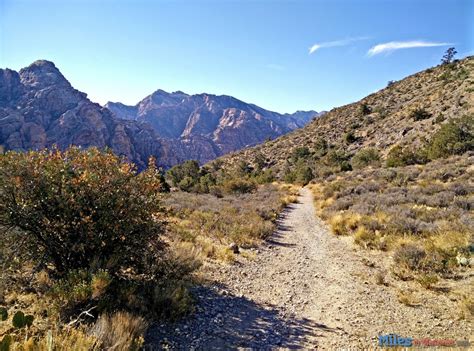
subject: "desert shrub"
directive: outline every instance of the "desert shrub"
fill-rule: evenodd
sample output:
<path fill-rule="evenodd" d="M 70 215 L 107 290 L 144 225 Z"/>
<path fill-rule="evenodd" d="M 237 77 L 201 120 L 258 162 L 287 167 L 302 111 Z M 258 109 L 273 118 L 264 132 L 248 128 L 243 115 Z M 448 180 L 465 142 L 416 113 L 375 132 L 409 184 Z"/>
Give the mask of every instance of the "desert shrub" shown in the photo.
<path fill-rule="evenodd" d="M 349 161 L 350 159 L 350 155 L 345 152 L 341 150 L 331 150 L 324 156 L 323 161 L 323 163 L 328 166 L 335 169 L 337 171 L 347 171 L 352 170 L 352 167 Z"/>
<path fill-rule="evenodd" d="M 81 269 L 89 269 L 93 264 L 97 267 L 105 267 L 112 273 L 128 267 L 142 272 L 147 269 L 146 258 L 157 255 L 160 251 L 161 244 L 159 238 L 162 231 L 162 224 L 154 217 L 160 210 L 161 193 L 164 188 L 162 177 L 151 161 L 148 169 L 138 175 L 133 166 L 125 162 L 110 152 L 103 153 L 95 149 L 83 150 L 73 148 L 66 151 L 52 150 L 25 153 L 9 152 L 0 156 L 0 225 L 11 226 L 19 229 L 18 240 L 23 244 L 22 249 L 32 255 L 36 260 L 53 265 L 57 274 L 63 275 L 72 270 Z"/>
<path fill-rule="evenodd" d="M 397 145 L 392 148 L 387 155 L 386 162 L 386 167 L 397 167 L 409 165 L 420 164 L 426 163 L 426 157 L 420 152 L 417 153 L 401 146 Z"/>
<path fill-rule="evenodd" d="M 243 160 L 241 160 L 235 165 L 234 170 L 234 175 L 237 177 L 246 177 L 250 175 L 254 169 L 249 163 Z"/>
<path fill-rule="evenodd" d="M 200 172 L 200 168 L 198 162 L 194 160 L 188 160 L 181 164 L 175 166 L 168 170 L 165 177 L 169 180 L 172 185 L 179 188 L 184 191 L 191 191 L 195 185 L 199 182 Z"/>
<path fill-rule="evenodd" d="M 449 122 L 442 125 L 440 129 L 433 135 L 427 146 L 427 154 L 430 159 L 444 158 L 453 155 L 461 154 L 465 152 L 474 150 L 474 119 L 472 115 L 469 115 Z"/>
<path fill-rule="evenodd" d="M 422 108 L 415 108 L 410 114 L 410 118 L 411 118 L 415 121 L 419 121 L 427 119 L 431 117 L 431 115 L 429 112 Z"/>
<path fill-rule="evenodd" d="M 307 147 L 303 146 L 304 147 L 298 147 L 293 150 L 290 157 L 296 162 L 299 159 L 305 159 L 311 156 L 311 152 L 310 151 Z"/>
<path fill-rule="evenodd" d="M 298 162 L 296 166 L 295 173 L 295 180 L 294 182 L 298 184 L 305 185 L 309 183 L 314 177 L 311 167 L 302 162 Z"/>
<path fill-rule="evenodd" d="M 446 121 L 446 117 L 443 114 L 439 114 L 433 121 L 433 124 L 437 124 L 442 123 L 445 119 Z"/>
<path fill-rule="evenodd" d="M 313 171 L 311 167 L 307 163 L 304 159 L 299 159 L 293 167 L 287 166 L 284 173 L 283 178 L 285 182 L 297 184 L 304 185 L 308 184 L 314 177 Z"/>
<path fill-rule="evenodd" d="M 314 143 L 314 153 L 315 157 L 319 158 L 324 156 L 327 152 L 329 148 L 329 146 L 326 140 L 321 138 L 318 138 Z"/>
<path fill-rule="evenodd" d="M 232 194 L 243 194 L 252 192 L 256 190 L 257 186 L 254 182 L 250 180 L 240 179 L 232 179 L 223 183 L 222 187 L 225 193 Z"/>
<path fill-rule="evenodd" d="M 422 266 L 422 262 L 427 255 L 426 251 L 422 247 L 412 244 L 405 244 L 407 245 L 402 245 L 395 251 L 394 256 L 394 262 L 399 265 L 403 265 L 411 270 L 421 270 Z"/>
<path fill-rule="evenodd" d="M 350 131 L 351 132 L 347 132 L 344 136 L 344 140 L 347 144 L 351 144 L 357 141 L 357 137 L 355 136 L 354 132 Z"/>
<path fill-rule="evenodd" d="M 264 168 L 266 164 L 266 160 L 262 153 L 257 153 L 254 159 L 255 167 L 256 172 L 261 172 Z"/>
<path fill-rule="evenodd" d="M 354 242 L 357 244 L 366 248 L 375 248 L 377 244 L 377 236 L 374 231 L 369 230 L 365 227 L 360 225 L 354 234 Z"/>
<path fill-rule="evenodd" d="M 351 164 L 353 169 L 359 169 L 364 168 L 368 166 L 379 166 L 380 164 L 380 155 L 378 151 L 376 149 L 372 148 L 367 148 L 361 150 L 357 153 L 355 155 L 351 160 Z"/>
<path fill-rule="evenodd" d="M 263 184 L 272 183 L 276 178 L 271 169 L 267 169 L 255 175 L 253 179 L 259 184 Z"/>
<path fill-rule="evenodd" d="M 367 115 L 371 113 L 372 111 L 372 109 L 365 103 L 364 103 L 360 105 L 360 113 L 363 115 Z"/>

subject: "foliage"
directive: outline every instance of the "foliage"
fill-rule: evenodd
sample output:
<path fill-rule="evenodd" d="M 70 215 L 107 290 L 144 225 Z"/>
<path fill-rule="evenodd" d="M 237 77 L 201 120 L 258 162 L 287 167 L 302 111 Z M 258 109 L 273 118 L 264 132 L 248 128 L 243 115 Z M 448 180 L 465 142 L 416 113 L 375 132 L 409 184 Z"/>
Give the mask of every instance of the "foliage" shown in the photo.
<path fill-rule="evenodd" d="M 310 151 L 307 147 L 303 146 L 304 147 L 298 147 L 293 150 L 290 157 L 296 162 L 300 159 L 306 159 L 311 156 L 311 152 Z"/>
<path fill-rule="evenodd" d="M 369 166 L 379 166 L 380 164 L 380 155 L 378 151 L 374 148 L 367 148 L 359 151 L 351 160 L 351 162 L 353 169 L 360 169 Z"/>
<path fill-rule="evenodd" d="M 355 135 L 352 131 L 348 132 L 344 135 L 344 140 L 347 144 L 351 144 L 357 141 L 357 137 Z"/>
<path fill-rule="evenodd" d="M 179 242 L 189 243 L 205 258 L 220 260 L 232 260 L 233 254 L 226 250 L 231 242 L 246 247 L 254 245 L 271 234 L 275 228 L 275 222 L 279 213 L 288 203 L 296 201 L 296 191 L 294 186 L 280 186 L 272 184 L 266 184 L 258 187 L 251 193 L 240 194 L 236 196 L 225 196 L 217 198 L 208 194 L 186 194 L 178 192 L 174 192 L 165 200 L 165 204 L 173 218 L 173 225 L 169 228 L 171 238 Z"/>
<path fill-rule="evenodd" d="M 370 114 L 372 111 L 372 110 L 366 103 L 362 103 L 360 106 L 360 111 L 363 116 Z"/>
<path fill-rule="evenodd" d="M 387 168 L 366 168 L 329 178 L 313 187 L 317 206 L 323 218 L 327 220 L 336 235 L 353 235 L 355 243 L 367 249 L 395 250 L 395 263 L 397 276 L 415 278 L 422 286 L 429 287 L 436 281 L 432 275 L 447 275 L 464 261 L 469 261 L 469 241 L 472 224 L 470 211 L 474 208 L 472 197 L 474 190 L 468 179 L 472 178 L 473 154 L 468 152 L 462 155 L 418 165 Z"/>
<path fill-rule="evenodd" d="M 284 175 L 284 180 L 289 183 L 293 183 L 297 184 L 304 185 L 308 184 L 314 177 L 313 171 L 312 170 L 304 159 L 299 159 L 293 167 L 288 167 Z"/>
<path fill-rule="evenodd" d="M 422 108 L 417 108 L 412 111 L 411 110 L 410 117 L 415 121 L 419 121 L 427 119 L 431 117 L 431 115 L 429 112 Z"/>
<path fill-rule="evenodd" d="M 189 191 L 199 182 L 200 172 L 200 168 L 198 162 L 194 160 L 188 160 L 181 164 L 175 166 L 168 170 L 165 177 L 169 180 L 172 185 L 179 188 L 184 191 Z"/>
<path fill-rule="evenodd" d="M 242 179 L 232 179 L 223 183 L 223 188 L 224 192 L 231 194 L 243 194 L 252 192 L 256 190 L 257 186 L 253 181 Z"/>
<path fill-rule="evenodd" d="M 433 135 L 427 146 L 427 154 L 430 159 L 444 158 L 453 155 L 461 154 L 467 151 L 474 150 L 474 115 L 468 115 L 458 119 L 450 121 L 442 125 L 440 129 Z"/>
<path fill-rule="evenodd" d="M 426 156 L 421 152 L 416 153 L 412 151 L 407 147 L 403 148 L 401 145 L 396 145 L 388 152 L 386 160 L 386 167 L 397 167 L 410 165 L 417 164 L 421 164 L 426 163 Z"/>
<path fill-rule="evenodd" d="M 72 148 L 66 151 L 52 150 L 25 153 L 9 152 L 0 156 L 0 223 L 5 226 L 12 226 L 20 229 L 19 240 L 22 244 L 22 249 L 33 255 L 35 259 L 54 266 L 56 274 L 63 275 L 74 269 L 87 269 L 93 266 L 106 267 L 112 273 L 127 268 L 131 268 L 138 272 L 147 271 L 146 259 L 157 254 L 161 246 L 159 238 L 162 231 L 162 224 L 155 219 L 155 214 L 160 211 L 160 194 L 164 189 L 162 177 L 151 161 L 148 170 L 138 174 L 133 166 L 124 162 L 110 152 L 103 153 L 95 149 L 81 150 L 77 148 Z"/>

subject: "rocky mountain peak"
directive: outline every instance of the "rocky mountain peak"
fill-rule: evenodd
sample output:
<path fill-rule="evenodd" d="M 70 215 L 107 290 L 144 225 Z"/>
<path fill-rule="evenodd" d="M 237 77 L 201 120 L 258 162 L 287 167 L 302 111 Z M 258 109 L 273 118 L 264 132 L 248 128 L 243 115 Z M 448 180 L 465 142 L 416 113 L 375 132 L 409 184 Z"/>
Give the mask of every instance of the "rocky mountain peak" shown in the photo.
<path fill-rule="evenodd" d="M 66 79 L 56 67 L 53 62 L 45 60 L 37 60 L 27 67 L 20 70 L 19 74 L 21 79 L 22 84 L 31 88 L 38 89 L 42 89 L 51 86 L 70 86 L 69 82 Z"/>

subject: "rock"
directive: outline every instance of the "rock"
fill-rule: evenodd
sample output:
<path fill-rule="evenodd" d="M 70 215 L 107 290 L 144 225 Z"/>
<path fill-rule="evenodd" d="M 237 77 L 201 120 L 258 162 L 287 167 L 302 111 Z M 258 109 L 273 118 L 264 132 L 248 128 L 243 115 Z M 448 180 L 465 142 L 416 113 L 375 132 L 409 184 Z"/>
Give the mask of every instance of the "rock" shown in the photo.
<path fill-rule="evenodd" d="M 239 254 L 240 252 L 239 246 L 235 243 L 231 243 L 229 246 L 229 249 L 235 254 Z"/>

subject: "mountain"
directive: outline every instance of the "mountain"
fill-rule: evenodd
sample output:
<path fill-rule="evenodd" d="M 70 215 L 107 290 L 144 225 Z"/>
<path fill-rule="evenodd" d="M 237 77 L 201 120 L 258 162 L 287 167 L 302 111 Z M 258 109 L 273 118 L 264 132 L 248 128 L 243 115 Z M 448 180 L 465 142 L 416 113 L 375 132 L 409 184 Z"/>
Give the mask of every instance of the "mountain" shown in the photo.
<path fill-rule="evenodd" d="M 184 160 L 184 156 L 176 145 L 162 141 L 148 124 L 132 121 L 126 121 L 115 118 L 109 110 L 90 101 L 85 94 L 74 89 L 52 62 L 40 60 L 17 72 L 7 69 L 0 69 L 0 145 L 7 150 L 19 150 L 40 149 L 56 145 L 60 148 L 76 145 L 85 147 L 94 146 L 101 148 L 110 147 L 116 154 L 123 155 L 137 164 L 140 168 L 145 166 L 150 155 L 156 156 L 162 166 L 169 166 Z"/>
<path fill-rule="evenodd" d="M 56 145 L 60 148 L 76 145 L 85 147 L 94 146 L 101 148 L 110 147 L 115 153 L 125 156 L 141 168 L 145 166 L 150 155 L 156 157 L 160 166 L 167 168 L 188 159 L 196 159 L 202 162 L 208 161 L 225 153 L 275 137 L 303 125 L 314 113 L 300 113 L 296 116 L 273 113 L 230 97 L 218 97 L 204 94 L 192 96 L 179 92 L 169 94 L 159 90 L 133 107 L 115 103 L 107 104 L 113 112 L 89 100 L 86 94 L 74 89 L 52 62 L 40 60 L 17 72 L 9 69 L 0 69 L 0 148 L 7 150 L 21 150 L 40 149 Z"/>
<path fill-rule="evenodd" d="M 335 161 L 320 157 L 320 154 L 332 149 L 331 157 L 348 160 L 360 150 L 370 148 L 376 149 L 384 159 L 393 146 L 407 147 L 416 151 L 444 124 L 453 119 L 474 113 L 474 57 L 470 56 L 462 60 L 428 69 L 396 82 L 390 82 L 387 87 L 356 102 L 331 110 L 319 118 L 315 119 L 306 126 L 271 141 L 227 155 L 221 159 L 230 167 L 241 161 L 253 163 L 263 156 L 266 160 L 267 166 L 280 175 L 295 166 L 288 161 L 298 152 L 298 148 L 305 147 L 312 156 L 307 158 L 315 173 L 323 172 L 328 163 Z"/>
<path fill-rule="evenodd" d="M 206 94 L 189 95 L 180 91 L 169 93 L 162 90 L 157 90 L 134 106 L 128 106 L 121 103 L 108 102 L 105 106 L 117 117 L 123 120 L 132 120 L 147 123 L 152 126 L 159 137 L 181 142 L 187 159 L 196 159 L 202 163 L 227 153 L 260 143 L 268 139 L 273 139 L 305 125 L 311 120 L 320 115 L 315 111 L 299 111 L 293 114 L 279 114 L 239 100 L 231 96 Z"/>

